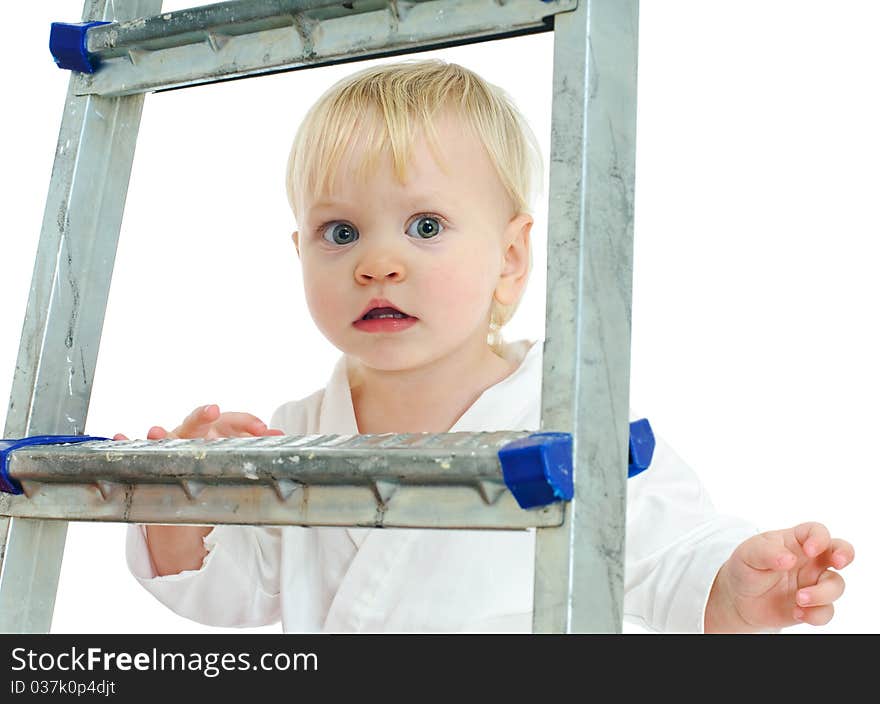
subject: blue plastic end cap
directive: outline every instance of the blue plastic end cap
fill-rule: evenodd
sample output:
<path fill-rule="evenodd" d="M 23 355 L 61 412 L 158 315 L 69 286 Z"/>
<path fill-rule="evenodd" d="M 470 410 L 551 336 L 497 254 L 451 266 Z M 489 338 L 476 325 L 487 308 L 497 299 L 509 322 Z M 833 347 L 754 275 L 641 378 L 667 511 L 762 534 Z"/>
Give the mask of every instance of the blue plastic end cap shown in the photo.
<path fill-rule="evenodd" d="M 86 49 L 86 31 L 91 27 L 111 23 L 102 21 L 93 22 L 73 23 L 63 23 L 55 22 L 51 23 L 50 38 L 50 52 L 59 68 L 86 73 L 93 73 L 98 67 L 98 57 L 89 55 Z"/>
<path fill-rule="evenodd" d="M 105 437 L 77 435 L 70 436 L 58 435 L 40 435 L 17 439 L 0 439 L 0 492 L 15 494 L 22 494 L 23 490 L 20 484 L 8 474 L 8 459 L 11 452 L 22 447 L 37 445 L 49 445 L 77 443 L 91 441 L 104 441 L 110 439 Z"/>
<path fill-rule="evenodd" d="M 545 505 L 561 500 L 571 500 L 574 494 L 573 477 L 573 448 L 571 435 L 567 433 L 542 432 L 509 443 L 500 449 L 498 453 L 505 482 L 522 509 Z"/>
<path fill-rule="evenodd" d="M 12 494 L 20 494 L 24 492 L 18 482 L 8 475 L 7 464 L 7 451 L 15 448 L 11 447 L 18 441 L 14 440 L 1 439 L 0 442 L 0 457 L 2 457 L 2 462 L 0 462 L 0 491 Z"/>
<path fill-rule="evenodd" d="M 629 462 L 628 475 L 630 479 L 648 468 L 651 462 L 655 446 L 655 439 L 650 425 L 647 419 L 641 419 L 630 423 Z"/>

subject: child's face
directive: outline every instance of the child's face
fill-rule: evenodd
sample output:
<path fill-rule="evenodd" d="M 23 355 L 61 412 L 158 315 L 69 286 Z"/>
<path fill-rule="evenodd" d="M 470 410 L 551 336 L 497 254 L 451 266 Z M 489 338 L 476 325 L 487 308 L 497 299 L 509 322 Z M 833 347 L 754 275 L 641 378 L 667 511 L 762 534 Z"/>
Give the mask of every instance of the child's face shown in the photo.
<path fill-rule="evenodd" d="M 320 330 L 336 347 L 374 369 L 397 370 L 424 365 L 444 356 L 464 352 L 472 355 L 485 348 L 492 296 L 503 304 L 515 303 L 525 283 L 531 217 L 526 214 L 515 215 L 513 205 L 480 141 L 467 130 L 455 116 L 445 115 L 436 122 L 437 139 L 446 171 L 437 163 L 425 137 L 416 139 L 404 183 L 397 181 L 390 155 L 382 155 L 375 171 L 359 177 L 364 148 L 356 145 L 341 160 L 331 192 L 301 199 L 300 231 L 293 235 L 302 264 L 305 291 L 309 309 Z M 361 321 L 373 299 L 384 298 L 410 319 Z"/>

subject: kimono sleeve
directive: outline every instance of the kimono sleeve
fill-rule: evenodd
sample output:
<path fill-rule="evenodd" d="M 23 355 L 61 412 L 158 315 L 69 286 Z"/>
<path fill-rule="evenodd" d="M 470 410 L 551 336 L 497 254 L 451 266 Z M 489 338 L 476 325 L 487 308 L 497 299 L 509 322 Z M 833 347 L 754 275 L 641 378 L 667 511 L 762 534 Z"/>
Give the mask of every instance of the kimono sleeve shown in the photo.
<path fill-rule="evenodd" d="M 275 624 L 281 618 L 280 577 L 281 529 L 277 527 L 218 525 L 203 539 L 207 553 L 199 570 L 185 570 L 175 575 L 157 576 L 148 551 L 144 525 L 134 524 L 128 527 L 126 549 L 128 567 L 138 582 L 162 603 L 179 615 L 202 624 L 229 627 L 251 627 Z"/>
<path fill-rule="evenodd" d="M 738 545 L 759 531 L 743 519 L 717 513 L 696 474 L 663 439 L 657 436 L 651 467 L 628 481 L 627 531 L 624 609 L 626 618 L 654 630 L 665 632 L 703 632 L 706 603 L 717 572 Z"/>

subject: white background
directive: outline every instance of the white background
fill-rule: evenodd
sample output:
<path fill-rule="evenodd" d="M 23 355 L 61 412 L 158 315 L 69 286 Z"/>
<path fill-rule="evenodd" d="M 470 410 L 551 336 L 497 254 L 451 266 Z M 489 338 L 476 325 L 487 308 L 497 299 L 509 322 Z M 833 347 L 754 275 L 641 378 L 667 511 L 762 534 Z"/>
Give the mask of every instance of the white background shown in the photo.
<path fill-rule="evenodd" d="M 849 584 L 832 623 L 822 628 L 800 626 L 787 632 L 877 632 L 880 624 L 873 598 L 880 573 L 874 523 L 880 485 L 877 439 L 878 357 L 878 167 L 880 150 L 877 78 L 880 7 L 871 2 L 645 0 L 640 12 L 640 37 L 631 403 L 701 476 L 720 511 L 743 515 L 765 530 L 818 519 L 856 546 L 857 561 L 843 572 Z M 146 100 L 86 430 L 91 435 L 144 437 L 151 424 L 175 425 L 196 405 L 212 402 L 268 419 L 275 407 L 323 386 L 339 353 L 314 328 L 304 302 L 284 188 L 284 168 L 290 142 L 304 111 L 331 82 L 360 66 L 346 65 L 152 95 Z M 0 397 L 8 398 L 68 80 L 47 51 L 50 21 L 79 21 L 81 2 L 18 3 L 4 37 L 6 62 L 0 119 L 3 236 L 0 240 Z M 71 523 L 53 624 L 53 632 L 223 632 L 183 619 L 166 609 L 136 583 L 124 565 L 124 525 Z M 510 91 L 548 150 L 552 34 L 438 52 L 471 68 Z M 542 199 L 535 211 L 535 270 L 520 311 L 505 331 L 508 339 L 543 335 L 546 208 Z M 171 2 L 165 9 L 179 9 L 191 3 Z"/>

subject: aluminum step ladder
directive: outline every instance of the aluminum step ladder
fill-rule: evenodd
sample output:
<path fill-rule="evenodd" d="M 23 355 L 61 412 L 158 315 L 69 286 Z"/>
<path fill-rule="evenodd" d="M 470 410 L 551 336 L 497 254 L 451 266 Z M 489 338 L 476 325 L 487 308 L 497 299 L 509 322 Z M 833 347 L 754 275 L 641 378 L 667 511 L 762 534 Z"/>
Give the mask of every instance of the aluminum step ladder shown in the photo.
<path fill-rule="evenodd" d="M 537 529 L 533 630 L 538 633 L 621 632 L 622 619 L 627 470 L 633 445 L 628 423 L 638 0 L 259 0 L 228 2 L 161 14 L 161 0 L 86 0 L 69 84 L 3 437 L 77 436 L 85 427 L 101 332 L 144 97 L 148 92 L 548 31 L 555 32 L 545 341 L 543 359 L 541 430 L 549 444 L 521 432 L 282 437 L 114 442 L 76 437 L 80 442 L 56 445 L 29 444 L 5 455 L 6 480 L 24 493 L 0 493 L 0 632 L 49 632 L 69 520 L 124 522 Z M 570 494 L 551 484 L 519 487 L 523 493 L 550 491 L 556 495 L 524 509 L 498 454 L 512 443 L 553 464 L 552 453 L 568 451 Z"/>

